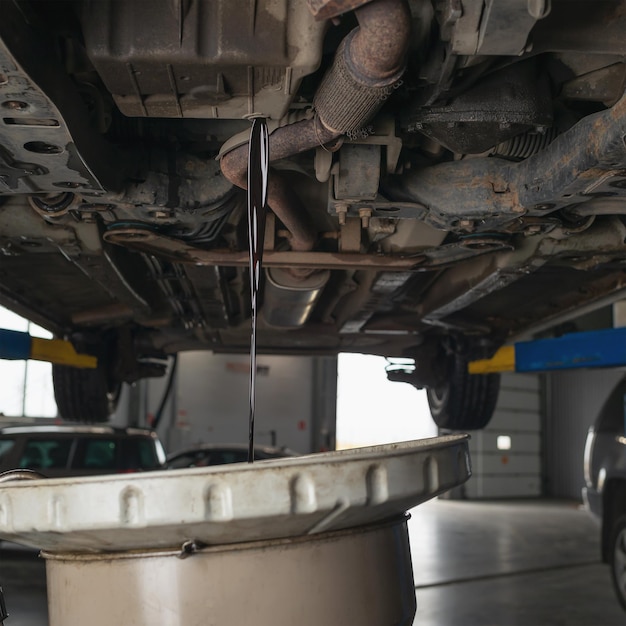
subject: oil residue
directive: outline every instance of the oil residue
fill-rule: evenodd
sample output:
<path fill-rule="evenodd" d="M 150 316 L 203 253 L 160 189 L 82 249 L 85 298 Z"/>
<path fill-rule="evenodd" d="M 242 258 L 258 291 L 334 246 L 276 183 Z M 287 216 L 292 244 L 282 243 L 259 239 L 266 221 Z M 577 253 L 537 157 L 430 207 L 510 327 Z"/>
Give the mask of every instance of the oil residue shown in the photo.
<path fill-rule="evenodd" d="M 254 437 L 256 393 L 257 356 L 256 351 L 258 303 L 262 266 L 262 258 L 264 241 L 269 163 L 269 138 L 266 120 L 260 117 L 253 120 L 249 142 L 247 194 L 248 206 L 248 235 L 250 262 L 251 325 L 249 399 L 249 437 L 248 462 L 252 463 L 254 459 Z"/>

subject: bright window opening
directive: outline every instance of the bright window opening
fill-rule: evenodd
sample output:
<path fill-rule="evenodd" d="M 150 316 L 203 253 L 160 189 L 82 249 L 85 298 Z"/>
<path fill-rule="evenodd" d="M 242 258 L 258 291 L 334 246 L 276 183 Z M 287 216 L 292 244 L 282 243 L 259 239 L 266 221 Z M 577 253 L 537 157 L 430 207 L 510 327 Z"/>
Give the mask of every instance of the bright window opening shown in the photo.
<path fill-rule="evenodd" d="M 0 415 L 15 417 L 23 416 L 32 417 L 57 417 L 57 412 L 52 383 L 52 364 L 36 361 L 0 360 L 0 378 L 2 382 L 2 391 L 0 395 Z M 0 328 L 25 332 L 40 338 L 53 338 L 48 331 L 5 309 L 0 307 Z"/>
<path fill-rule="evenodd" d="M 497 450 L 510 450 L 512 445 L 512 441 L 510 436 L 506 435 L 499 435 L 496 440 Z"/>
<path fill-rule="evenodd" d="M 337 436 L 337 449 L 343 449 L 437 436 L 437 428 L 431 417 L 425 391 L 416 389 L 411 384 L 388 381 L 385 371 L 386 358 L 359 354 L 340 354 L 338 361 Z"/>

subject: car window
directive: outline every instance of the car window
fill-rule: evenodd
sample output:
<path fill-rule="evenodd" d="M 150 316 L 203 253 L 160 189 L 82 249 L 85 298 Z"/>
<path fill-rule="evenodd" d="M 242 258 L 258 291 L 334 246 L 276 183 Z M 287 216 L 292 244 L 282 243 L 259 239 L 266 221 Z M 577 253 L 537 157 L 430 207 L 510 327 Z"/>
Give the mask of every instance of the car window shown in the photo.
<path fill-rule="evenodd" d="M 199 450 L 193 450 L 177 456 L 168 462 L 167 467 L 173 469 L 210 466 L 237 463 L 245 463 L 248 459 L 248 454 L 247 450 L 211 449 Z M 274 458 L 274 455 L 265 453 L 264 451 L 255 450 L 255 459 L 260 460 Z"/>
<path fill-rule="evenodd" d="M 73 469 L 90 470 L 115 470 L 117 466 L 117 443 L 114 438 L 108 439 L 90 439 L 84 438 L 79 440 L 77 450 L 74 461 L 72 465 Z"/>
<path fill-rule="evenodd" d="M 199 451 L 182 454 L 173 459 L 168 464 L 169 469 L 175 469 L 206 466 L 208 463 L 208 452 Z"/>
<path fill-rule="evenodd" d="M 26 442 L 18 467 L 32 469 L 63 469 L 67 467 L 72 440 L 68 438 L 61 439 L 31 439 Z"/>
<path fill-rule="evenodd" d="M 145 438 L 130 438 L 123 441 L 122 467 L 119 469 L 126 470 L 134 470 L 138 469 L 147 470 L 155 469 L 160 466 L 160 462 L 155 451 L 154 444 L 152 440 Z"/>
<path fill-rule="evenodd" d="M 161 465 L 155 450 L 153 441 L 147 438 L 133 438 L 113 437 L 111 438 L 84 438 L 79 440 L 74 462 L 72 466 L 76 470 L 106 471 L 119 472 L 156 469 Z"/>
<path fill-rule="evenodd" d="M 211 453 L 210 465 L 215 465 L 246 462 L 247 460 L 247 451 L 240 451 L 224 450 L 222 451 L 215 451 Z"/>
<path fill-rule="evenodd" d="M 15 446 L 15 439 L 0 439 L 0 463 L 4 461 L 9 453 Z"/>

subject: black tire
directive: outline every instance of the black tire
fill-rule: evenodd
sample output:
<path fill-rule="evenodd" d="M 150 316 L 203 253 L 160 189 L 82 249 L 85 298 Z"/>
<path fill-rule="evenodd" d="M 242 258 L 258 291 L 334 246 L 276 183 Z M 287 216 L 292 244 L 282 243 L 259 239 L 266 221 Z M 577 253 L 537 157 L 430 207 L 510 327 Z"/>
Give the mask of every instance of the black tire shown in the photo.
<path fill-rule="evenodd" d="M 447 377 L 444 382 L 437 386 L 427 389 L 427 395 L 432 417 L 439 428 L 453 430 L 478 430 L 487 426 L 494 412 L 500 388 L 500 374 L 469 374 L 467 370 L 468 361 L 459 354 L 449 357 Z"/>
<path fill-rule="evenodd" d="M 59 414 L 63 420 L 81 423 L 98 423 L 107 422 L 117 405 L 122 384 L 109 381 L 105 371 L 101 368 L 93 369 L 82 369 L 53 364 L 53 382 L 55 398 Z"/>
<path fill-rule="evenodd" d="M 615 520 L 612 525 L 610 535 L 609 554 L 613 584 L 619 601 L 623 609 L 626 610 L 626 514 Z"/>

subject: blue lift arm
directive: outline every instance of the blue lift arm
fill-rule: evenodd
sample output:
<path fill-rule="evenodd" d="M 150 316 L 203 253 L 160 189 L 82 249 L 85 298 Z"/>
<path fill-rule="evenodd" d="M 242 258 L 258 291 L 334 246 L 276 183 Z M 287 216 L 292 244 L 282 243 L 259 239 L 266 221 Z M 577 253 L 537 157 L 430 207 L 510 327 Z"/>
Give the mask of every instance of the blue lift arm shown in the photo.
<path fill-rule="evenodd" d="M 31 336 L 27 333 L 12 330 L 0 329 L 0 359 L 17 360 L 25 360 L 30 359 L 43 361 L 80 368 L 93 369 L 97 368 L 97 357 L 77 353 L 72 344 L 68 341 L 57 339 L 44 339 Z"/>
<path fill-rule="evenodd" d="M 470 362 L 468 367 L 469 373 L 480 374 L 510 371 L 517 372 L 536 372 L 583 368 L 608 368 L 626 365 L 626 328 L 611 328 L 600 330 L 567 334 L 559 337 L 517 343 L 511 346 L 504 346 L 490 359 L 479 360 Z"/>

